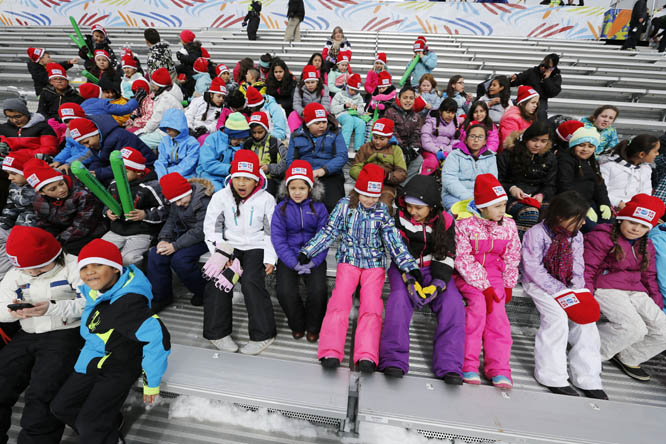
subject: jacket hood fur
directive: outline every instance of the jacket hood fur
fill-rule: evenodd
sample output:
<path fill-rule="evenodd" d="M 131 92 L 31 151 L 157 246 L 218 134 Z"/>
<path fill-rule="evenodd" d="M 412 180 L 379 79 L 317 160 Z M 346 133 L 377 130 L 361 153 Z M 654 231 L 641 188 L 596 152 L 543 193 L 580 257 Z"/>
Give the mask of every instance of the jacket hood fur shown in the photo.
<path fill-rule="evenodd" d="M 317 179 L 314 180 L 314 185 L 310 193 L 310 197 L 313 201 L 318 202 L 322 201 L 325 192 L 325 188 L 323 184 Z M 277 196 L 278 200 L 282 200 L 288 196 L 288 192 L 286 182 L 285 180 L 282 180 L 279 187 Z"/>
<path fill-rule="evenodd" d="M 194 184 L 194 183 L 198 184 L 203 187 L 205 195 L 207 196 L 211 196 L 214 194 L 215 190 L 214 191 L 214 186 L 210 180 L 203 178 L 190 178 L 189 180 L 188 178 L 188 183 Z"/>
<path fill-rule="evenodd" d="M 514 131 L 509 134 L 505 140 L 503 144 L 503 148 L 507 150 L 512 150 L 520 137 L 525 131 Z M 547 144 L 542 148 L 538 154 L 542 155 L 546 153 L 552 149 L 552 142 L 550 139 Z"/>

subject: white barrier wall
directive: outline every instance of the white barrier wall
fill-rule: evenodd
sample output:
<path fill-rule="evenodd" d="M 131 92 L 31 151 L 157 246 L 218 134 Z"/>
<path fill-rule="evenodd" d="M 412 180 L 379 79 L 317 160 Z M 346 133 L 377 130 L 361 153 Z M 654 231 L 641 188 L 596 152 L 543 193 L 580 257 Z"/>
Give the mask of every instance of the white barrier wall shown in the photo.
<path fill-rule="evenodd" d="M 606 6 L 564 7 L 539 6 L 535 0 L 530 1 L 531 5 L 517 4 L 412 1 L 402 2 L 346 0 L 305 0 L 307 14 L 301 29 L 330 30 L 338 24 L 347 30 L 376 32 L 383 31 L 416 33 L 464 34 L 569 39 L 595 39 L 599 36 Z M 0 26 L 69 26 L 69 16 L 74 16 L 83 29 L 99 22 L 106 27 L 234 28 L 239 29 L 250 1 L 212 0 L 0 0 Z M 286 22 L 287 0 L 264 0 L 260 29 L 284 29 Z M 589 0 L 599 4 L 607 4 L 609 0 Z"/>

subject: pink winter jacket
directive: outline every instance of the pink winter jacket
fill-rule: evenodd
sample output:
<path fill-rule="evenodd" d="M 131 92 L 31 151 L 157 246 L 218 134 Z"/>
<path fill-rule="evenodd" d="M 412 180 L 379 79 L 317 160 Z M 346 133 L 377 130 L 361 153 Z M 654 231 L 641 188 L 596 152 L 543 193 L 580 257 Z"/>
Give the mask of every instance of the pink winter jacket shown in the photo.
<path fill-rule="evenodd" d="M 532 123 L 524 119 L 520 113 L 520 110 L 518 106 L 511 106 L 504 114 L 500 122 L 500 151 L 502 150 L 505 139 L 513 132 L 516 131 L 520 132 L 528 128 Z"/>
<path fill-rule="evenodd" d="M 475 256 L 486 251 L 493 251 L 495 241 L 505 242 L 506 246 L 503 252 L 499 255 L 500 265 L 503 269 L 502 276 L 505 288 L 513 288 L 517 284 L 518 276 L 518 268 L 521 257 L 521 246 L 515 222 L 512 218 L 504 217 L 502 225 L 490 220 L 475 216 L 456 221 L 456 250 L 455 269 L 468 284 L 482 291 L 492 286 L 486 269 L 482 263 L 477 260 Z"/>
<path fill-rule="evenodd" d="M 498 152 L 500 142 L 499 137 L 499 132 L 496 126 L 493 123 L 492 130 L 487 133 L 487 137 L 486 146 L 492 151 L 496 153 Z M 465 129 L 461 126 L 459 139 L 464 141 L 466 138 L 466 134 Z"/>
<path fill-rule="evenodd" d="M 611 236 L 612 224 L 598 224 L 591 233 L 584 235 L 585 285 L 592 293 L 598 288 L 645 292 L 652 298 L 659 307 L 663 309 L 664 302 L 658 286 L 656 266 L 656 251 L 652 241 L 648 239 L 647 252 L 649 259 L 649 265 L 647 271 L 641 271 L 642 256 L 639 251 L 639 239 L 632 246 L 622 235 L 618 235 L 618 243 L 624 251 L 624 258 L 618 262 L 611 251 L 613 247 Z"/>

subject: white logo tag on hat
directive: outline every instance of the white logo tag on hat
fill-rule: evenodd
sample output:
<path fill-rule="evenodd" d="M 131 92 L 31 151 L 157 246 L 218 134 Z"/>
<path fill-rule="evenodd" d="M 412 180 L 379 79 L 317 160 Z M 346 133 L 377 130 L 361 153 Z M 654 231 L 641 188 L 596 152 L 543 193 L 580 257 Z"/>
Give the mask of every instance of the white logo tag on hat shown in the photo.
<path fill-rule="evenodd" d="M 573 294 L 569 294 L 561 297 L 557 299 L 557 301 L 562 308 L 565 309 L 571 307 L 580 303 L 579 299 L 574 295 Z"/>
<path fill-rule="evenodd" d="M 385 78 L 386 79 L 382 79 L 382 86 L 389 86 L 390 84 L 390 83 L 389 79 Z"/>
<path fill-rule="evenodd" d="M 63 75 L 63 72 L 59 69 L 52 69 L 52 74 L 61 75 Z"/>
<path fill-rule="evenodd" d="M 322 118 L 326 117 L 326 111 L 323 109 L 316 109 L 315 112 L 315 117 L 318 118 Z"/>
<path fill-rule="evenodd" d="M 637 207 L 634 211 L 633 215 L 634 217 L 638 217 L 652 221 L 656 215 L 656 212 L 653 211 L 649 209 L 642 207 Z"/>
<path fill-rule="evenodd" d="M 367 187 L 367 191 L 370 192 L 374 192 L 378 193 L 381 192 L 382 188 L 382 182 L 369 181 Z"/>
<path fill-rule="evenodd" d="M 306 168 L 299 167 L 295 167 L 290 171 L 292 171 L 292 175 L 307 175 L 307 171 Z"/>
<path fill-rule="evenodd" d="M 261 116 L 259 115 L 254 115 L 252 116 L 251 117 L 251 121 L 259 121 L 261 120 Z"/>
<path fill-rule="evenodd" d="M 78 129 L 74 128 L 75 129 L 70 129 L 70 135 L 74 138 L 80 137 L 81 135 Z"/>
<path fill-rule="evenodd" d="M 311 71 L 307 73 L 307 77 L 308 79 L 312 78 L 313 79 L 317 79 L 317 75 L 316 72 L 312 71 Z"/>
<path fill-rule="evenodd" d="M 503 187 L 501 186 L 496 186 L 492 188 L 492 189 L 496 195 L 497 196 L 507 195 Z"/>
<path fill-rule="evenodd" d="M 61 114 L 64 116 L 74 116 L 74 110 L 70 108 L 65 108 L 61 110 Z"/>
<path fill-rule="evenodd" d="M 132 153 L 131 150 L 124 148 L 122 149 L 121 150 L 121 154 L 123 158 L 128 158 L 130 157 Z"/>
<path fill-rule="evenodd" d="M 34 187 L 40 182 L 39 179 L 35 173 L 33 173 L 27 178 L 26 179 L 29 184 L 33 187 Z"/>
<path fill-rule="evenodd" d="M 19 267 L 20 265 L 18 260 L 16 256 L 8 255 L 8 257 L 10 261 L 14 267 Z"/>
<path fill-rule="evenodd" d="M 241 171 L 253 172 L 253 164 L 250 162 L 238 162 L 238 170 Z"/>
<path fill-rule="evenodd" d="M 3 166 L 10 166 L 13 164 L 14 158 L 9 156 L 5 157 L 2 163 Z"/>
<path fill-rule="evenodd" d="M 384 130 L 384 124 L 382 123 L 375 123 L 375 127 L 374 127 L 375 129 L 380 131 Z"/>

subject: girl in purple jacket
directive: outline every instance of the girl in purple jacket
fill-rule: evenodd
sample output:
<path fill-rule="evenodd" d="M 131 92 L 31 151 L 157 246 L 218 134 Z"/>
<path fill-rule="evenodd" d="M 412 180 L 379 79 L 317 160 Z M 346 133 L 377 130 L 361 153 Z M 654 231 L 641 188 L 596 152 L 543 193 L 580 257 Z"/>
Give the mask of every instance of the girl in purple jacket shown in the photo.
<path fill-rule="evenodd" d="M 421 131 L 421 137 L 423 164 L 421 174 L 430 175 L 439 168 L 440 164 L 452 150 L 454 144 L 458 142 L 458 135 L 459 125 L 456 116 L 458 105 L 452 98 L 445 98 L 440 104 L 438 109 L 430 112 L 426 119 Z"/>
<path fill-rule="evenodd" d="M 555 394 L 578 396 L 578 392 L 568 383 L 567 356 L 571 373 L 571 382 L 590 398 L 609 399 L 602 389 L 599 333 L 595 322 L 580 324 L 570 320 L 566 312 L 554 298 L 570 290 L 583 289 L 585 285 L 584 273 L 583 236 L 580 230 L 585 221 L 588 206 L 585 200 L 575 191 L 571 190 L 555 196 L 549 206 L 544 220 L 527 230 L 523 238 L 521 270 L 523 289 L 533 300 L 540 314 L 540 326 L 535 339 L 535 379 Z M 567 355 L 567 344 L 572 345 Z"/>
<path fill-rule="evenodd" d="M 618 214 L 616 224 L 598 224 L 592 232 L 585 235 L 585 286 L 594 293 L 603 314 L 609 321 L 599 325 L 602 360 L 610 360 L 629 376 L 640 381 L 648 381 L 650 376 L 640 365 L 666 349 L 666 315 L 662 310 L 664 302 L 657 283 L 655 246 L 648 238 L 648 231 L 656 225 L 665 212 L 664 203 L 658 198 L 644 194 L 636 194 Z"/>
<path fill-rule="evenodd" d="M 327 304 L 326 263 L 327 249 L 312 258 L 312 261 L 305 265 L 298 264 L 299 249 L 307 242 L 326 224 L 329 214 L 324 204 L 320 201 L 324 192 L 323 185 L 313 178 L 312 168 L 308 162 L 303 160 L 296 160 L 287 169 L 285 179 L 279 190 L 279 196 L 285 198 L 276 206 L 271 223 L 271 240 L 278 256 L 278 263 L 276 275 L 277 298 L 287 317 L 294 339 L 299 339 L 306 335 L 308 342 L 317 342 Z M 302 274 L 309 292 L 304 305 L 298 293 L 298 280 Z"/>

